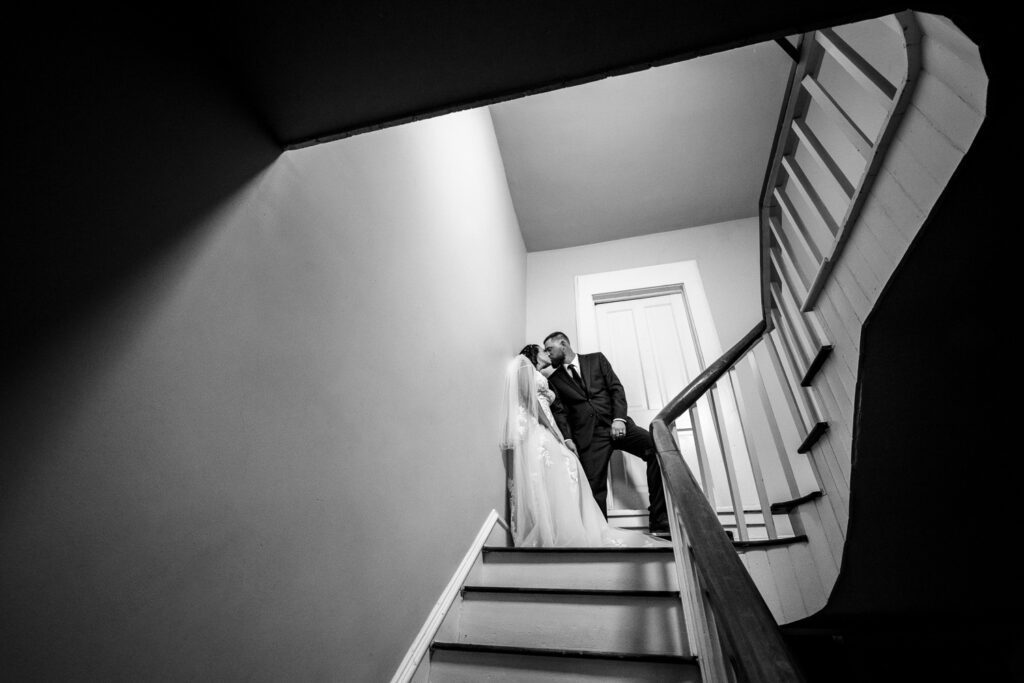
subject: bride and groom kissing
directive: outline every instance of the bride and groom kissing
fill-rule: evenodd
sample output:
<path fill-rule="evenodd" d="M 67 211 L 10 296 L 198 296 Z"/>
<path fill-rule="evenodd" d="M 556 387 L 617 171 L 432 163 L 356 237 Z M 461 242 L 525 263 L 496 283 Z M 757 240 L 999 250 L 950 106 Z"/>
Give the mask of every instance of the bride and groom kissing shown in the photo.
<path fill-rule="evenodd" d="M 566 334 L 556 331 L 545 338 L 543 347 L 528 343 L 509 365 L 505 386 L 502 449 L 512 457 L 509 466 L 510 520 L 515 546 L 663 546 L 666 542 L 638 532 L 611 527 L 606 520 L 607 477 L 610 457 L 614 450 L 624 450 L 645 460 L 650 498 L 649 516 L 651 533 L 668 532 L 668 524 L 660 471 L 651 435 L 628 418 L 625 392 L 609 361 L 602 353 L 576 354 Z"/>

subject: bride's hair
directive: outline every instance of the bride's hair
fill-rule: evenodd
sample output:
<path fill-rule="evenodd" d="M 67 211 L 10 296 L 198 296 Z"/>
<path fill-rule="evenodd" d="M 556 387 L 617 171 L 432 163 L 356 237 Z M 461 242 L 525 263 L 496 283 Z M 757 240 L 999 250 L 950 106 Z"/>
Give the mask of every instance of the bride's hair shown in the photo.
<path fill-rule="evenodd" d="M 540 350 L 539 344 L 527 344 L 518 354 L 525 356 L 532 363 L 535 368 L 538 364 L 538 357 Z"/>

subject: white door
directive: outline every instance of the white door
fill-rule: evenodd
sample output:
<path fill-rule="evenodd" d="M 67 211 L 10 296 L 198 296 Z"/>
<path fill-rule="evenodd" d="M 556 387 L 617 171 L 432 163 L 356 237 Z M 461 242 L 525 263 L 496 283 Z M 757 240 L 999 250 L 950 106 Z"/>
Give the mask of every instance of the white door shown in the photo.
<path fill-rule="evenodd" d="M 619 300 L 603 302 L 597 296 L 596 311 L 598 347 L 607 356 L 625 389 L 629 416 L 640 426 L 646 428 L 663 406 L 701 372 L 702 364 L 697 340 L 682 290 L 673 293 L 650 295 L 622 293 Z M 648 500 L 645 462 L 631 455 L 615 452 L 610 463 L 608 509 L 622 511 L 646 511 Z M 676 422 L 677 439 L 688 463 L 699 480 L 704 478 L 697 453 L 691 417 L 688 413 Z M 701 416 L 698 406 L 698 422 L 709 425 L 712 415 Z"/>

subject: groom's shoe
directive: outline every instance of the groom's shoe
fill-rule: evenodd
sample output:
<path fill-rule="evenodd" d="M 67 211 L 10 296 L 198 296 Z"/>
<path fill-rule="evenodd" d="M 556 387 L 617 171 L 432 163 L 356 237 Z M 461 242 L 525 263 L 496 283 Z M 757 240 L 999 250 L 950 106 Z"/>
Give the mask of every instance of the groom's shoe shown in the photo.
<path fill-rule="evenodd" d="M 670 533 L 670 528 L 669 524 L 667 520 L 655 523 L 652 523 L 649 528 L 649 532 L 652 534 L 666 534 L 666 535 Z"/>

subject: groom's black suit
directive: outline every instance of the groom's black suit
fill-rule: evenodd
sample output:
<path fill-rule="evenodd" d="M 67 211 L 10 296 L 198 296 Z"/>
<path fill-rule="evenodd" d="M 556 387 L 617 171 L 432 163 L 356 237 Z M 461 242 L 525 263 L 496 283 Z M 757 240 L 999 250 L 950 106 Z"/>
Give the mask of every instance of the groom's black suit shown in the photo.
<path fill-rule="evenodd" d="M 622 450 L 642 458 L 647 464 L 647 475 L 650 498 L 649 519 L 652 528 L 667 527 L 667 517 L 660 468 L 657 461 L 653 440 L 647 431 L 639 427 L 626 415 L 627 405 L 624 389 L 606 357 L 601 352 L 577 355 L 582 383 L 582 388 L 570 375 L 564 366 L 558 368 L 547 378 L 560 400 L 552 404 L 552 411 L 559 428 L 566 439 L 572 439 L 578 450 L 580 459 L 594 495 L 603 513 L 607 516 L 607 476 L 610 457 L 613 450 Z M 623 419 L 626 423 L 626 435 L 612 441 L 611 426 L 614 419 Z"/>

